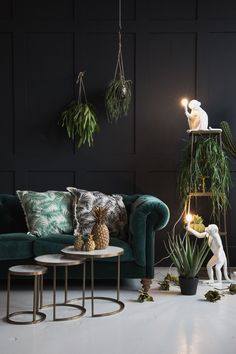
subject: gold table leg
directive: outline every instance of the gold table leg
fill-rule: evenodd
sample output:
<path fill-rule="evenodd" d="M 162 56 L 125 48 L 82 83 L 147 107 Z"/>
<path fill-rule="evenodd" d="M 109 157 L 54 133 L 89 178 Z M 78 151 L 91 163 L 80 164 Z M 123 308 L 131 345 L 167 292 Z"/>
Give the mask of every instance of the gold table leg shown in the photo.
<path fill-rule="evenodd" d="M 39 277 L 41 276 L 35 275 L 34 274 L 34 279 L 33 300 L 33 311 L 19 311 L 11 313 L 10 312 L 10 301 L 11 281 L 11 276 L 10 272 L 8 272 L 7 291 L 7 305 L 6 318 L 7 322 L 14 324 L 20 325 L 35 324 L 41 322 L 46 319 L 46 315 L 43 313 L 38 311 L 39 301 Z M 33 317 L 32 321 L 17 321 L 11 318 L 13 317 L 22 314 L 29 314 L 33 315 Z M 36 315 L 40 316 L 37 320 Z"/>

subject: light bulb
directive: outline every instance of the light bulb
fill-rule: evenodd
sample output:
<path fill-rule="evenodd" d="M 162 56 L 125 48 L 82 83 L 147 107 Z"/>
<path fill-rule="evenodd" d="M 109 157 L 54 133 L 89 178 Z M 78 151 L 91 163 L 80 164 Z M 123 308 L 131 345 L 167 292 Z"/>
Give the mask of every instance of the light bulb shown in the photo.
<path fill-rule="evenodd" d="M 192 220 L 192 214 L 188 213 L 186 216 L 186 220 L 189 225 Z"/>
<path fill-rule="evenodd" d="M 181 101 L 181 105 L 185 107 L 187 107 L 188 103 L 189 102 L 187 98 L 183 98 Z"/>

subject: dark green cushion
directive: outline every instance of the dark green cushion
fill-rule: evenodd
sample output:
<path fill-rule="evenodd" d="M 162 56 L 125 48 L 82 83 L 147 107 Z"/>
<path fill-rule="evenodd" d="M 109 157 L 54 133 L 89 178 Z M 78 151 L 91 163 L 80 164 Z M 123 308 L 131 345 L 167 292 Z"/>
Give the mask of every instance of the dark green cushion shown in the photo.
<path fill-rule="evenodd" d="M 23 233 L 8 233 L 4 234 L 0 234 L 0 260 L 5 260 L 24 259 L 31 258 L 34 256 L 33 249 L 33 244 L 36 237 L 34 236 Z"/>
<path fill-rule="evenodd" d="M 24 213 L 19 200 L 17 196 L 13 195 L 4 194 L 0 194 L 0 234 L 6 233 L 17 232 L 27 232 L 27 228 L 25 220 Z"/>
<path fill-rule="evenodd" d="M 37 238 L 34 243 L 34 252 L 35 256 L 37 256 L 50 253 L 60 253 L 61 249 L 69 245 L 72 245 L 74 241 L 74 236 L 70 235 L 61 234 L 59 235 L 54 235 L 46 236 L 41 238 Z M 130 246 L 127 242 L 121 240 L 116 238 L 110 238 L 110 245 L 114 246 L 121 247 L 125 250 L 124 255 L 121 256 L 121 261 L 130 261 L 134 260 L 131 247 Z M 108 259 L 103 259 L 103 261 L 116 261 L 116 258 L 106 258 Z"/>

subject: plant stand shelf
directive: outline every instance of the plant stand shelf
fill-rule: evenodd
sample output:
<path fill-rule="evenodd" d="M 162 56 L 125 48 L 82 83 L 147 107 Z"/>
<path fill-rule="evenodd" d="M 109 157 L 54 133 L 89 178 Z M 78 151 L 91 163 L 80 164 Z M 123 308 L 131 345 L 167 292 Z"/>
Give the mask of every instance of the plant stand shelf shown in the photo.
<path fill-rule="evenodd" d="M 190 176 L 192 173 L 192 164 L 194 153 L 194 144 L 199 138 L 203 139 L 214 135 L 222 148 L 222 129 L 214 129 L 212 130 L 203 130 L 195 131 L 191 130 L 187 131 L 189 135 L 189 137 L 191 144 L 191 149 L 190 172 Z M 219 228 L 219 234 L 224 237 L 225 241 L 225 248 L 227 260 L 229 270 L 230 272 L 229 253 L 228 247 L 227 226 L 227 212 L 226 207 L 222 207 L 224 208 L 218 212 Z M 189 214 L 191 209 L 191 205 L 193 198 L 196 202 L 198 198 L 211 198 L 212 194 L 210 191 L 205 191 L 205 185 L 203 184 L 203 191 L 190 191 L 187 198 L 186 205 L 186 209 Z M 222 219 L 222 224 L 221 222 Z"/>

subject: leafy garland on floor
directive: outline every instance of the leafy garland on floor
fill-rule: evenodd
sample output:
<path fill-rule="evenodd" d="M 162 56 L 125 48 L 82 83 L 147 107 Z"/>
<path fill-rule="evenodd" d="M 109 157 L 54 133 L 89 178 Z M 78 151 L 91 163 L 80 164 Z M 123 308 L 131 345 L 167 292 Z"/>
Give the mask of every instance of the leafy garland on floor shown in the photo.
<path fill-rule="evenodd" d="M 99 127 L 96 115 L 92 105 L 88 103 L 85 88 L 83 79 L 84 75 L 84 72 L 80 72 L 77 79 L 76 84 L 79 84 L 79 92 L 77 101 L 72 101 L 66 109 L 61 115 L 61 119 L 58 124 L 66 128 L 69 139 L 73 140 L 78 139 L 77 147 L 79 148 L 83 145 L 87 143 L 90 148 L 93 144 L 94 140 L 94 135 L 99 129 Z"/>
<path fill-rule="evenodd" d="M 129 109 L 131 101 L 131 95 L 132 80 L 126 80 L 125 76 L 123 59 L 122 50 L 122 37 L 121 14 L 121 0 L 119 0 L 119 30 L 118 34 L 119 42 L 119 47 L 118 51 L 117 62 L 115 70 L 114 79 L 110 83 L 106 91 L 105 98 L 105 104 L 108 122 L 112 123 L 118 121 L 122 116 L 127 116 Z"/>

